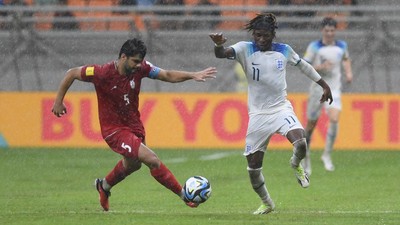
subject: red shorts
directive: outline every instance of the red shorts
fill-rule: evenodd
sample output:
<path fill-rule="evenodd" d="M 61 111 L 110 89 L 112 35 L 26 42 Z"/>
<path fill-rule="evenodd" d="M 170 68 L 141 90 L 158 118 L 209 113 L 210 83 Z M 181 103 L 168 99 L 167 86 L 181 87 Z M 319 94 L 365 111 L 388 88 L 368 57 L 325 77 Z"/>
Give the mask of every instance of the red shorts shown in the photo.
<path fill-rule="evenodd" d="M 115 152 L 128 158 L 136 159 L 138 156 L 138 152 L 140 145 L 142 142 L 142 138 L 136 136 L 132 131 L 128 130 L 121 130 L 106 139 L 106 141 L 110 148 Z"/>

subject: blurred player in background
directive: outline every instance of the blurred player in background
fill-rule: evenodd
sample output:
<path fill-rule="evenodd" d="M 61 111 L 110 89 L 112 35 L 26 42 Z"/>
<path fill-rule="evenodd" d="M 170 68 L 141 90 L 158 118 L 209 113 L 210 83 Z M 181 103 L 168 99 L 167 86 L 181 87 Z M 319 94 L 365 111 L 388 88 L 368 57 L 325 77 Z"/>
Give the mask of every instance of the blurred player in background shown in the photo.
<path fill-rule="evenodd" d="M 311 42 L 308 47 L 304 56 L 304 59 L 312 65 L 330 86 L 334 100 L 333 104 L 318 104 L 316 101 L 322 92 L 318 86 L 313 83 L 311 84 L 308 102 L 307 111 L 306 139 L 309 147 L 310 145 L 311 138 L 321 112 L 322 107 L 324 107 L 329 118 L 329 124 L 326 139 L 325 147 L 321 158 L 327 171 L 334 171 L 335 168 L 332 162 L 331 155 L 338 130 L 338 122 L 342 106 L 341 97 L 341 74 L 342 65 L 345 73 L 346 82 L 351 83 L 353 78 L 351 63 L 349 56 L 347 43 L 344 41 L 335 39 L 335 35 L 337 23 L 333 18 L 327 17 L 322 20 L 321 26 L 322 28 L 322 39 Z M 310 175 L 312 171 L 311 167 L 310 150 L 308 149 L 305 160 L 303 161 L 303 165 L 307 173 Z"/>
<path fill-rule="evenodd" d="M 247 82 L 246 75 L 240 63 L 238 62 L 236 62 L 234 66 L 233 70 L 236 80 L 236 91 L 239 92 L 247 92 Z"/>
<path fill-rule="evenodd" d="M 202 82 L 209 78 L 215 78 L 216 69 L 212 67 L 206 69 L 198 72 L 192 72 L 169 70 L 165 70 L 155 66 L 144 59 L 147 51 L 146 47 L 141 40 L 135 38 L 126 41 L 121 47 L 118 59 L 102 65 L 86 65 L 69 69 L 66 74 L 59 87 L 52 111 L 58 118 L 68 112 L 63 102 L 66 93 L 75 80 L 93 83 L 97 94 L 99 117 L 102 136 L 111 149 L 122 156 L 122 158 L 104 179 L 95 179 L 95 185 L 99 193 L 99 199 L 101 205 L 105 211 L 109 211 L 109 205 L 110 189 L 123 180 L 127 176 L 141 168 L 142 163 L 146 165 L 150 170 L 151 175 L 160 183 L 184 200 L 181 185 L 170 171 L 161 161 L 154 152 L 145 145 L 145 130 L 143 126 L 138 108 L 139 104 L 139 96 L 142 78 L 150 78 L 172 83 L 185 81 L 191 79 Z M 197 204 L 185 201 L 188 206 L 197 208 Z"/>
<path fill-rule="evenodd" d="M 245 72 L 248 83 L 248 102 L 249 118 L 244 155 L 248 164 L 247 169 L 252 187 L 262 200 L 262 205 L 252 214 L 266 214 L 274 210 L 275 205 L 268 192 L 262 170 L 263 158 L 270 139 L 275 132 L 286 137 L 294 147 L 292 156 L 290 160 L 290 165 L 293 169 L 298 182 L 304 188 L 309 187 L 309 179 L 300 162 L 306 156 L 307 147 L 304 129 L 295 114 L 291 104 L 287 99 L 286 68 L 287 64 L 294 66 L 322 87 L 319 102 L 332 101 L 331 91 L 327 84 L 309 63 L 301 59 L 295 51 L 287 44 L 273 42 L 276 32 L 277 24 L 275 16 L 270 13 L 261 13 L 247 23 L 245 27 L 253 36 L 254 41 L 242 41 L 228 47 L 223 46 L 227 39 L 220 33 L 209 34 L 215 44 L 214 51 L 216 58 L 222 58 L 235 59 L 240 63 Z"/>

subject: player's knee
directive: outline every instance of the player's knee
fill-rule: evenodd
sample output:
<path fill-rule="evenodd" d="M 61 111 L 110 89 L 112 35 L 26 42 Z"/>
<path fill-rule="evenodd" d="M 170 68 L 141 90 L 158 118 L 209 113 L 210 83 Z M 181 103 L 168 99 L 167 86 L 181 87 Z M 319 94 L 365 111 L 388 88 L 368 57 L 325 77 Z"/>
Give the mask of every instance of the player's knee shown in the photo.
<path fill-rule="evenodd" d="M 339 122 L 339 118 L 330 118 L 329 121 L 330 124 L 337 124 Z"/>
<path fill-rule="evenodd" d="M 253 170 L 257 170 L 261 168 L 262 168 L 262 162 L 256 161 L 249 161 L 248 164 L 248 171 L 249 169 Z"/>
<path fill-rule="evenodd" d="M 294 151 L 295 154 L 299 159 L 303 159 L 305 157 L 307 149 L 307 145 L 306 138 L 302 138 L 298 140 L 297 139 L 294 143 L 293 141 Z"/>
<path fill-rule="evenodd" d="M 264 153 L 260 151 L 258 151 L 254 153 L 246 156 L 248 166 L 248 170 L 249 168 L 254 169 L 258 169 L 262 167 L 263 161 L 263 157 Z"/>
<path fill-rule="evenodd" d="M 151 169 L 155 169 L 159 168 L 161 164 L 161 160 L 156 156 L 153 157 L 145 159 L 147 160 L 142 163 L 144 163 Z"/>
<path fill-rule="evenodd" d="M 142 164 L 138 159 L 134 159 L 126 158 L 124 160 L 124 166 L 126 170 L 127 175 L 128 175 L 140 169 L 142 165 Z"/>
<path fill-rule="evenodd" d="M 128 171 L 129 175 L 130 174 L 140 169 L 142 165 L 140 162 L 138 163 L 137 163 L 129 167 L 127 171 Z"/>

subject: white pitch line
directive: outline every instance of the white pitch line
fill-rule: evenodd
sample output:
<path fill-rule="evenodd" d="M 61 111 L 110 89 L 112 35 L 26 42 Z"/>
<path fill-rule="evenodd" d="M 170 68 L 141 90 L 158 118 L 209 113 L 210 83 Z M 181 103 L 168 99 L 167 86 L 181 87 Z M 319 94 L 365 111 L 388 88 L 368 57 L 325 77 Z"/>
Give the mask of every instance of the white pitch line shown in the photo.
<path fill-rule="evenodd" d="M 227 152 L 218 152 L 220 153 L 216 153 L 207 155 L 200 156 L 199 159 L 200 160 L 206 161 L 211 160 L 216 160 L 228 157 L 237 153 Z M 162 160 L 166 163 L 172 164 L 177 163 L 183 163 L 189 160 L 187 159 L 189 158 L 183 157 L 179 158 L 174 158 Z"/>
<path fill-rule="evenodd" d="M 221 153 L 216 153 L 208 155 L 201 156 L 200 159 L 201 160 L 205 160 L 203 161 L 210 160 L 216 160 L 228 157 L 234 154 L 237 154 L 235 153 L 219 152 Z"/>
<path fill-rule="evenodd" d="M 170 164 L 177 163 L 182 163 L 188 161 L 188 159 L 184 157 L 180 157 L 182 158 L 175 158 L 163 160 L 165 163 L 172 163 Z"/>
<path fill-rule="evenodd" d="M 158 214 L 162 215 L 163 214 L 169 214 L 170 212 L 166 210 L 149 211 L 143 210 L 111 210 L 106 212 L 99 210 L 94 210 L 92 211 L 58 211 L 48 212 L 48 214 L 66 214 L 64 215 L 73 214 L 85 214 L 89 215 L 90 214 Z M 380 211 L 372 211 L 367 210 L 363 211 L 274 211 L 273 214 L 295 214 L 293 215 L 300 214 L 333 214 L 337 215 L 352 214 L 358 215 L 363 214 L 399 214 L 400 212 L 396 210 Z M 212 215 L 227 215 L 231 214 L 244 215 L 251 214 L 251 212 L 237 211 L 225 211 L 221 210 L 219 211 L 207 212 L 207 214 Z M 11 215 L 30 214 L 34 215 L 38 214 L 42 214 L 42 212 L 26 211 L 7 211 L 1 213 L 4 215 Z M 184 215 L 189 213 L 183 212 L 175 212 L 174 214 Z"/>

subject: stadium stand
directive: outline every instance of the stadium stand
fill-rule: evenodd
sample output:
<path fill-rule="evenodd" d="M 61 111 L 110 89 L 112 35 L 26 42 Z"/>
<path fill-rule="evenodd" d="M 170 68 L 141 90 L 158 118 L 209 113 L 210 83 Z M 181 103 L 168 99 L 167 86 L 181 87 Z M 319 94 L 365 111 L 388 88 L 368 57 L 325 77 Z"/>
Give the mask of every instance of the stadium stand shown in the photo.
<path fill-rule="evenodd" d="M 136 7 L 129 6 L 129 11 L 125 11 L 122 7 L 118 5 L 117 0 L 68 0 L 68 7 L 74 8 L 73 14 L 79 22 L 81 31 L 125 31 L 155 29 L 159 29 L 158 21 L 168 21 L 203 20 L 212 20 L 213 18 L 194 18 L 178 16 L 160 16 L 148 9 L 146 10 Z M 246 21 L 260 11 L 266 11 L 270 8 L 267 0 L 211 0 L 211 2 L 223 8 L 220 18 L 215 18 L 221 21 L 216 28 L 220 30 L 239 30 L 243 28 L 244 21 Z M 33 14 L 36 19 L 35 28 L 39 30 L 51 30 L 54 12 L 48 10 L 43 12 L 39 10 Z M 329 16 L 335 16 L 339 22 L 338 27 L 341 31 L 348 27 L 347 18 L 350 12 L 332 12 L 322 11 L 316 13 L 316 17 Z M 198 0 L 184 0 L 186 7 L 194 7 L 198 2 Z M 33 6 L 38 5 L 39 0 L 27 0 L 26 3 Z M 343 5 L 348 5 L 352 4 L 353 0 L 343 0 Z M 244 7 L 252 7 L 251 11 L 247 9 L 240 10 Z M 158 6 L 151 9 L 158 10 L 163 9 Z M 68 20 L 68 18 L 61 18 L 58 20 Z M 41 6 L 45 0 L 40 0 Z M 87 7 L 92 7 L 92 10 L 88 10 Z M 298 3 L 305 0 L 297 0 Z M 185 11 L 185 8 L 180 9 Z"/>
<path fill-rule="evenodd" d="M 28 0 L 29 7 L 19 7 L 15 11 L 12 7 L 0 6 L 0 13 L 9 15 L 0 17 L 0 25 L 0 40 L 3 45 L 0 55 L 4 60 L 0 65 L 0 90 L 54 90 L 54 80 L 60 80 L 53 74 L 63 74 L 65 68 L 84 62 L 103 62 L 116 56 L 115 45 L 120 43 L 128 37 L 140 36 L 150 48 L 148 56 L 151 61 L 164 68 L 179 66 L 186 69 L 193 70 L 211 65 L 216 65 L 216 59 L 210 55 L 212 45 L 208 37 L 209 29 L 181 30 L 172 31 L 156 29 L 157 27 L 145 26 L 145 22 L 160 19 L 152 15 L 156 7 L 152 6 L 145 8 L 115 5 L 115 0 L 68 0 L 68 9 L 55 5 L 37 5 L 35 0 Z M 399 92 L 399 86 L 395 84 L 400 82 L 398 72 L 400 30 L 398 24 L 400 20 L 399 6 L 389 0 L 367 0 L 370 4 L 363 2 L 356 6 L 352 5 L 352 0 L 344 0 L 343 4 L 347 4 L 352 6 L 291 6 L 277 7 L 270 4 L 263 5 L 265 1 L 243 0 L 210 0 L 218 5 L 223 13 L 218 19 L 224 21 L 215 31 L 225 33 L 229 39 L 226 45 L 248 38 L 249 34 L 241 29 L 251 16 L 260 11 L 279 12 L 283 11 L 289 14 L 300 10 L 307 11 L 313 10 L 319 12 L 314 17 L 286 16 L 278 16 L 278 23 L 285 23 L 291 25 L 300 25 L 301 29 L 296 29 L 290 26 L 280 27 L 276 40 L 290 43 L 301 55 L 305 50 L 307 42 L 320 36 L 318 26 L 322 15 L 334 15 L 339 22 L 344 24 L 338 38 L 343 38 L 349 43 L 351 55 L 354 60 L 354 71 L 361 76 L 356 76 L 358 86 L 352 86 L 350 91 L 363 92 Z M 54 11 L 71 10 L 81 25 L 81 30 L 53 31 L 51 27 Z M 231 85 L 227 85 L 233 65 L 227 61 L 218 61 L 218 70 L 220 74 L 227 74 L 227 76 L 219 76 L 219 81 L 194 88 L 207 88 L 211 91 L 227 91 Z M 171 91 L 175 89 L 151 83 L 145 86 L 146 91 Z M 288 84 L 291 90 L 300 92 L 304 91 L 308 84 L 300 84 L 296 78 L 293 83 Z M 172 19 L 189 20 L 199 20 L 214 19 L 209 16 L 203 17 L 180 16 Z M 191 10 L 198 0 L 185 0 L 186 6 L 179 10 Z M 129 14 L 116 13 L 128 8 Z M 34 16 L 24 16 L 25 12 L 34 13 Z M 47 65 L 51 61 L 51 67 L 44 69 L 43 65 Z M 191 86 L 188 90 L 197 91 Z M 59 18 L 66 21 L 70 18 Z M 304 24 L 312 24 L 308 28 Z"/>

